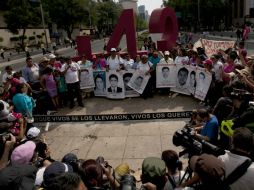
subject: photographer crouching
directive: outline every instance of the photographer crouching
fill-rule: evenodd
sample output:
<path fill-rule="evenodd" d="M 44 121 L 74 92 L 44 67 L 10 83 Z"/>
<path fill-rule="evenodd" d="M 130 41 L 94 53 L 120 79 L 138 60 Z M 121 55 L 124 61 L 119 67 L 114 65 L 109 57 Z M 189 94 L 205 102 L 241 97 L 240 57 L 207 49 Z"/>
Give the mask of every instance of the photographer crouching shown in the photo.
<path fill-rule="evenodd" d="M 202 121 L 200 122 L 205 124 L 204 125 L 195 127 L 194 129 L 195 129 L 194 137 L 198 139 L 199 140 L 204 140 L 213 144 L 217 144 L 218 136 L 219 125 L 216 116 L 213 115 L 208 112 L 208 110 L 204 109 L 200 109 L 198 110 L 197 111 L 197 120 Z"/>

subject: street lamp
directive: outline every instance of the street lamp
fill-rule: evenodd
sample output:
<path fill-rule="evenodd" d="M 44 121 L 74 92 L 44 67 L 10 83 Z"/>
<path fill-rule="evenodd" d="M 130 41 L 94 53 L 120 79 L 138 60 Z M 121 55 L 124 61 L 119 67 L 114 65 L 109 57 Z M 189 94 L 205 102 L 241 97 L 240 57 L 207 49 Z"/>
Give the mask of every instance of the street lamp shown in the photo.
<path fill-rule="evenodd" d="M 41 0 L 30 0 L 30 2 L 33 2 L 40 3 L 40 8 L 42 20 L 42 22 L 44 33 L 46 45 L 46 49 L 48 49 L 48 45 L 47 34 L 45 27 L 44 13 Z"/>

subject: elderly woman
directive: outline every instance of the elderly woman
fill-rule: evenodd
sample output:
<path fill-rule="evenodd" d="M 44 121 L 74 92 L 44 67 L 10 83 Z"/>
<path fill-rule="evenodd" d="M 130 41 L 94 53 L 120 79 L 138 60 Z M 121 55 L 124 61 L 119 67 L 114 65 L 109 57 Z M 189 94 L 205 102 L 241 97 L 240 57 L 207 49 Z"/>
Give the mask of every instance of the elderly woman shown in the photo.
<path fill-rule="evenodd" d="M 137 66 L 137 70 L 138 70 L 145 73 L 145 75 L 150 75 L 151 71 L 152 73 L 154 69 L 153 70 L 153 65 L 150 61 L 149 63 L 148 56 L 146 55 L 142 55 L 141 59 L 141 63 L 140 61 Z M 150 78 L 142 94 L 140 95 L 145 99 L 147 99 L 148 96 L 152 97 L 152 78 Z"/>
<path fill-rule="evenodd" d="M 28 96 L 27 93 L 28 88 L 27 88 L 26 84 L 22 83 L 16 86 L 16 93 L 13 97 L 13 101 L 14 107 L 15 112 L 20 113 L 22 113 L 22 115 L 28 117 L 32 117 L 32 113 L 34 106 L 35 108 L 35 103 L 32 97 Z"/>

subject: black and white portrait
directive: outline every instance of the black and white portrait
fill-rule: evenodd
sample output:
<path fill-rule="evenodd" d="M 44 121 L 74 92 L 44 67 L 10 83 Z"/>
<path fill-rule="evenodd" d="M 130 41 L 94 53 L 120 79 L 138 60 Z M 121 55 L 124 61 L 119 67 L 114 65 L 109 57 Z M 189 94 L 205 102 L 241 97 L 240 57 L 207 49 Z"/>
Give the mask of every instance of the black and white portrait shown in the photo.
<path fill-rule="evenodd" d="M 106 96 L 106 72 L 102 70 L 95 70 L 97 71 L 93 71 L 94 81 L 95 84 L 94 93 L 95 96 Z"/>
<path fill-rule="evenodd" d="M 176 66 L 172 64 L 158 64 L 156 68 L 156 87 L 159 88 L 171 87 L 175 87 L 176 70 Z"/>
<path fill-rule="evenodd" d="M 84 69 L 80 74 L 80 89 L 94 88 L 95 86 L 94 80 L 93 73 L 92 69 Z"/>
<path fill-rule="evenodd" d="M 210 73 L 206 72 L 205 71 L 205 70 L 201 68 L 197 70 L 196 78 L 197 82 L 196 90 L 195 93 L 195 97 L 203 101 L 205 98 L 210 86 L 212 79 L 212 75 Z"/>
<path fill-rule="evenodd" d="M 188 95 L 190 95 L 189 88 L 189 75 L 190 71 L 188 70 L 191 70 L 189 66 L 187 66 L 177 65 L 177 70 L 176 74 L 177 72 L 176 81 L 176 87 L 171 89 L 172 91 Z"/>
<path fill-rule="evenodd" d="M 108 73 L 107 71 L 107 97 L 110 98 L 115 99 L 124 98 L 124 86 L 123 79 L 121 73 L 113 71 L 109 71 Z"/>
<path fill-rule="evenodd" d="M 145 75 L 145 73 L 141 71 L 136 71 L 133 75 L 128 84 L 128 86 L 132 88 L 134 90 L 140 94 L 142 94 L 147 84 L 150 77 L 150 75 Z"/>
<path fill-rule="evenodd" d="M 131 69 L 129 70 L 124 72 L 122 76 L 123 76 L 123 79 L 125 91 L 125 97 L 138 97 L 139 95 L 139 93 L 138 93 L 130 87 L 128 85 L 129 82 L 132 77 L 134 72 L 135 72 L 135 70 L 131 70 Z"/>

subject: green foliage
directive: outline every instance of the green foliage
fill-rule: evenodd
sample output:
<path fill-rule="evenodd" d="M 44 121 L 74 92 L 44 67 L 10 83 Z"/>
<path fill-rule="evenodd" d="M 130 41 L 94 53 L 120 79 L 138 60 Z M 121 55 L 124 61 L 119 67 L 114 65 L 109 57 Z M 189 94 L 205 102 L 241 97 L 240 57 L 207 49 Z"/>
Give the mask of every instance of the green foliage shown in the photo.
<path fill-rule="evenodd" d="M 17 34 L 19 29 L 23 29 L 22 36 L 20 45 L 24 50 L 24 41 L 25 31 L 28 26 L 36 26 L 41 23 L 40 15 L 40 11 L 36 8 L 31 6 L 31 5 L 28 0 L 9 0 L 8 3 L 9 9 L 4 16 L 7 27 L 9 31 L 15 34 Z"/>
<path fill-rule="evenodd" d="M 43 37 L 40 35 L 36 35 L 37 38 L 40 39 Z"/>
<path fill-rule="evenodd" d="M 122 10 L 122 8 L 117 4 L 112 1 L 106 1 L 104 2 L 99 2 L 96 4 L 97 22 L 97 26 L 100 33 L 102 32 L 111 33 L 114 25 L 117 23 L 117 20 Z"/>
<path fill-rule="evenodd" d="M 27 38 L 27 36 L 25 36 L 21 35 L 20 37 L 19 35 L 19 40 L 26 40 Z"/>
<path fill-rule="evenodd" d="M 68 35 L 69 38 L 71 38 L 71 35 L 75 26 L 82 24 L 82 22 L 88 18 L 88 12 L 85 8 L 84 4 L 81 3 L 84 1 L 78 0 L 53 0 L 55 1 L 49 0 L 45 0 L 46 4 L 47 4 L 46 8 L 48 11 L 52 22 L 57 24 L 58 28 L 60 28 L 66 31 Z"/>
<path fill-rule="evenodd" d="M 35 36 L 31 36 L 27 39 L 29 39 L 29 41 L 35 40 Z"/>
<path fill-rule="evenodd" d="M 219 26 L 220 25 L 220 21 L 224 19 L 226 10 L 227 9 L 226 2 L 228 1 L 220 0 L 194 0 L 196 1 L 188 0 L 164 0 L 163 2 L 165 6 L 169 6 L 173 8 L 176 12 L 181 12 L 181 18 L 178 19 L 179 23 L 180 26 L 184 27 L 186 26 L 190 28 L 192 26 L 198 26 L 198 3 L 199 1 L 200 11 L 200 16 L 201 26 L 204 26 L 210 28 L 215 28 Z"/>
<path fill-rule="evenodd" d="M 138 15 L 136 18 L 136 29 L 137 31 L 141 31 L 147 29 L 148 29 L 148 24 L 143 18 Z"/>
<path fill-rule="evenodd" d="M 10 41 L 12 42 L 16 42 L 19 41 L 19 37 L 10 37 Z"/>
<path fill-rule="evenodd" d="M 0 42 L 3 42 L 4 40 L 1 36 L 0 38 Z"/>

